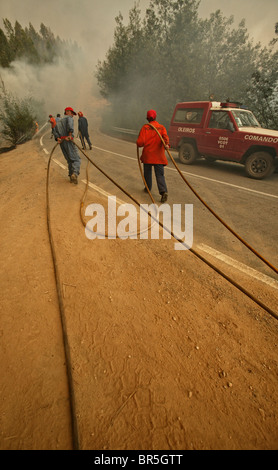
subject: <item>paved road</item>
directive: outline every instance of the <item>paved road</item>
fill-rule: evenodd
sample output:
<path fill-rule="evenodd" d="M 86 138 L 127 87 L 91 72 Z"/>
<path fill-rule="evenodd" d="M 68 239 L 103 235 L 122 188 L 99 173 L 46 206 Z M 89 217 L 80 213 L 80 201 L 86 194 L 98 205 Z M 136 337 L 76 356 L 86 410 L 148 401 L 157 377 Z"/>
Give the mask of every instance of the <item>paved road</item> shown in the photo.
<path fill-rule="evenodd" d="M 172 154 L 183 174 L 200 196 L 225 222 L 258 252 L 276 267 L 278 266 L 277 236 L 278 230 L 278 173 L 264 180 L 258 181 L 246 177 L 243 166 L 226 162 L 216 162 L 210 164 L 204 160 L 200 160 L 193 166 L 186 166 L 179 162 L 177 154 L 173 150 Z M 171 161 L 165 171 L 169 194 L 168 204 L 181 204 L 183 209 L 186 204 L 193 204 L 194 220 L 194 246 L 202 249 L 216 257 L 222 256 L 229 257 L 237 263 L 241 263 L 277 280 L 275 273 L 253 254 L 224 227 L 201 203 L 183 181 Z M 88 155 L 115 180 L 141 203 L 150 204 L 149 196 L 142 191 L 143 185 L 138 166 L 136 148 L 134 143 L 105 135 L 97 131 L 92 131 L 90 135 L 93 143 L 93 151 L 86 150 Z M 131 204 L 131 202 L 124 194 L 94 168 L 90 169 L 90 181 L 112 195 Z M 53 146 L 53 141 L 48 133 L 42 139 L 41 143 L 49 152 Z M 80 180 L 85 179 L 86 158 L 82 155 L 82 168 Z M 155 181 L 152 192 L 155 200 L 158 204 L 160 200 Z M 59 148 L 54 157 L 64 164 L 65 162 Z"/>

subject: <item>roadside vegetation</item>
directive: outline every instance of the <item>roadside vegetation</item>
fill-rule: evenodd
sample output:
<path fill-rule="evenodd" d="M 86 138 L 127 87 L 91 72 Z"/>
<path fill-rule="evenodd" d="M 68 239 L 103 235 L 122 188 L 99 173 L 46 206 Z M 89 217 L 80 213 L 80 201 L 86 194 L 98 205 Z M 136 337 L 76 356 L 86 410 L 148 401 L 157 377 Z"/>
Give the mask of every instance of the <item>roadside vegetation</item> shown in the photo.
<path fill-rule="evenodd" d="M 13 147 L 28 140 L 30 140 L 35 133 L 36 129 L 36 114 L 35 110 L 38 104 L 34 100 L 30 99 L 21 99 L 16 98 L 6 90 L 4 83 L 1 79 L 0 86 L 0 119 L 1 133 L 4 140 Z"/>
<path fill-rule="evenodd" d="M 42 23 L 41 23 L 39 32 L 38 33 L 30 22 L 29 27 L 23 28 L 17 20 L 14 25 L 14 27 L 8 19 L 3 19 L 4 30 L 0 28 L 0 68 L 11 67 L 13 62 L 16 60 L 24 60 L 24 62 L 35 65 L 40 66 L 53 63 L 60 58 L 67 59 L 69 56 L 69 49 L 79 50 L 76 43 L 73 44 L 60 39 L 59 36 L 55 37 L 51 30 Z"/>
<path fill-rule="evenodd" d="M 102 96 L 110 102 L 109 115 L 113 117 L 114 126 L 138 129 L 141 125 L 146 109 L 153 108 L 157 110 L 161 122 L 168 126 L 175 104 L 180 101 L 209 100 L 224 101 L 228 100 L 239 102 L 253 111 L 263 127 L 278 129 L 278 54 L 277 45 L 278 23 L 273 23 L 273 40 L 268 47 L 263 47 L 260 43 L 255 44 L 249 36 L 244 20 L 235 28 L 233 16 L 225 18 L 219 9 L 210 15 L 209 19 L 202 20 L 198 15 L 199 0 L 150 0 L 150 4 L 143 18 L 137 4 L 130 10 L 128 24 L 124 24 L 123 16 L 119 14 L 116 18 L 116 25 L 114 33 L 114 43 L 107 52 L 105 60 L 98 62 L 96 75 Z"/>
<path fill-rule="evenodd" d="M 244 19 L 235 27 L 233 17 L 225 18 L 220 10 L 215 11 L 208 19 L 200 19 L 198 12 L 200 0 L 150 0 L 148 7 L 143 15 L 136 1 L 130 10 L 127 25 L 121 13 L 115 18 L 114 42 L 109 48 L 103 61 L 99 61 L 95 72 L 101 95 L 106 98 L 108 104 L 104 120 L 107 125 L 139 130 L 147 109 L 155 108 L 161 121 L 167 128 L 176 102 L 198 100 L 237 101 L 252 110 L 263 127 L 278 129 L 278 22 L 273 21 L 273 39 L 267 47 L 255 43 L 249 36 Z M 63 63 L 70 64 L 72 56 L 80 50 L 77 44 L 62 40 L 54 35 L 42 22 L 38 33 L 30 22 L 28 27 L 23 28 L 17 20 L 13 26 L 8 19 L 3 19 L 3 29 L 0 28 L 0 71 L 7 69 L 13 71 L 15 62 L 21 62 L 37 68 L 56 63 L 62 59 Z M 16 95 L 12 95 L 0 77 L 0 133 L 2 138 L 14 145 L 29 139 L 35 130 L 37 115 L 45 115 L 42 103 L 35 102 L 31 96 L 19 99 Z"/>
<path fill-rule="evenodd" d="M 36 128 L 37 116 L 45 114 L 43 110 L 43 102 L 39 102 L 35 100 L 30 95 L 23 98 L 19 98 L 7 89 L 7 84 L 1 79 L 1 69 L 8 69 L 13 70 L 13 64 L 18 60 L 36 67 L 42 67 L 48 64 L 53 64 L 61 58 L 66 62 L 71 59 L 69 51 L 78 50 L 77 43 L 72 44 L 55 37 L 51 30 L 42 23 L 38 33 L 30 22 L 28 28 L 23 28 L 17 20 L 13 26 L 8 19 L 3 19 L 4 28 L 0 30 L 0 129 L 1 139 L 4 144 L 15 146 L 28 140 L 34 135 Z"/>

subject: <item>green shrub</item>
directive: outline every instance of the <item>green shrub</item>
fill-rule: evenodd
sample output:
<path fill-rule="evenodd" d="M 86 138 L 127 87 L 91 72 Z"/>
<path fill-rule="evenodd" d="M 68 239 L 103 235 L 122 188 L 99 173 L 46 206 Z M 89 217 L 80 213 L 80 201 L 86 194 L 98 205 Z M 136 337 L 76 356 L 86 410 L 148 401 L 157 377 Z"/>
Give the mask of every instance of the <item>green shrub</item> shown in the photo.
<path fill-rule="evenodd" d="M 35 131 L 35 126 L 36 118 L 32 104 L 32 100 L 26 99 L 18 99 L 7 92 L 3 82 L 2 82 L 0 98 L 0 113 L 1 133 L 5 140 L 10 142 L 13 146 L 31 139 Z"/>

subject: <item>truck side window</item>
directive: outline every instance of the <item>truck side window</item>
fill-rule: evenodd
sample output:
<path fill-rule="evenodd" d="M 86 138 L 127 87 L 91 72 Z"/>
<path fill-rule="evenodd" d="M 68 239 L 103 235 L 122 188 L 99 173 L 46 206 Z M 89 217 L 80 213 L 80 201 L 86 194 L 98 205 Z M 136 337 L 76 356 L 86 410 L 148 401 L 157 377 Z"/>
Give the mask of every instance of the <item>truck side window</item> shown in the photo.
<path fill-rule="evenodd" d="M 209 123 L 208 127 L 211 128 L 218 128 L 218 123 L 217 114 L 219 113 L 213 112 L 212 112 Z"/>
<path fill-rule="evenodd" d="M 228 129 L 229 123 L 230 122 L 231 122 L 230 118 L 227 112 L 217 111 L 213 111 L 209 122 L 209 128 L 222 129 Z"/>

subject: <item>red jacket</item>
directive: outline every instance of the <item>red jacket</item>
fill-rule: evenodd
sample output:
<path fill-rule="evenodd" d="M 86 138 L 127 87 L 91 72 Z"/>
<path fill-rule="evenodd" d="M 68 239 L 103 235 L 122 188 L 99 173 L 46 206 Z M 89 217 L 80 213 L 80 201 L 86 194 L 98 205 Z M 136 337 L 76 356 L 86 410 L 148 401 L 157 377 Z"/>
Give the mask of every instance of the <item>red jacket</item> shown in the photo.
<path fill-rule="evenodd" d="M 138 138 L 136 142 L 138 147 L 143 147 L 143 151 L 141 157 L 141 162 L 149 164 L 159 164 L 168 165 L 163 144 L 160 138 L 155 130 L 151 128 L 149 124 L 145 124 L 140 130 Z M 160 124 L 156 121 L 151 121 L 151 123 L 158 131 L 162 137 L 166 145 L 169 145 L 169 138 L 166 130 L 164 126 Z"/>
<path fill-rule="evenodd" d="M 54 117 L 51 117 L 49 120 L 50 123 L 51 125 L 52 130 L 56 125 L 56 121 Z"/>

